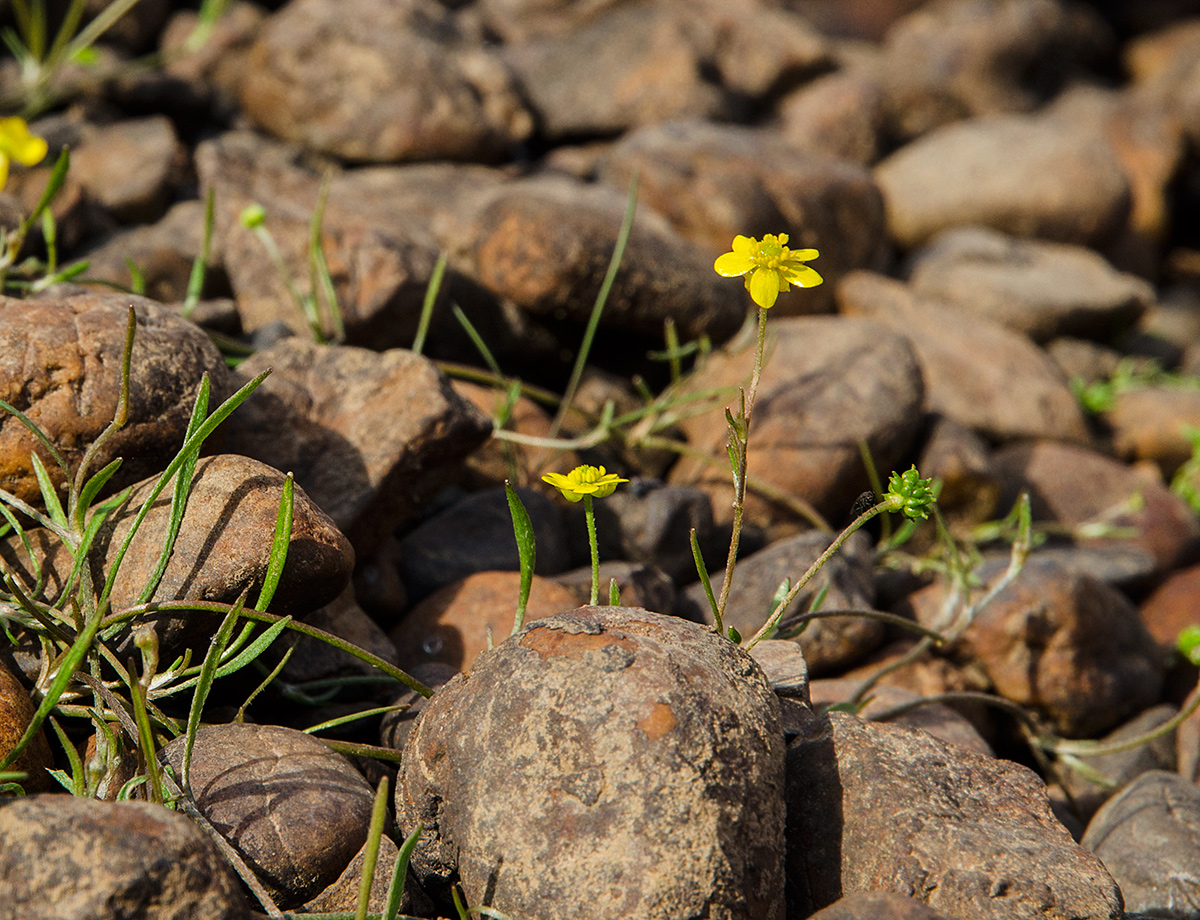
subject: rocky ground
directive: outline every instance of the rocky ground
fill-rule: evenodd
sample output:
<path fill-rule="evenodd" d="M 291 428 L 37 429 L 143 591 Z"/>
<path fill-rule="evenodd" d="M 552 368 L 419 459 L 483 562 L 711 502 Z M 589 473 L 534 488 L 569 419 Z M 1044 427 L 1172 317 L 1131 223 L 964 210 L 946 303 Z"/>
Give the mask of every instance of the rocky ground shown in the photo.
<path fill-rule="evenodd" d="M 204 43 L 193 42 L 197 4 L 142 0 L 101 42 L 95 62 L 59 74 L 60 102 L 30 124 L 53 151 L 42 166 L 13 169 L 0 198 L 0 225 L 11 228 L 38 203 L 60 148 L 72 152 L 67 183 L 52 205 L 59 263 L 89 262 L 72 282 L 0 299 L 0 396 L 43 429 L 67 471 L 15 416 L 0 416 L 0 483 L 14 524 L 1 542 L 0 753 L 12 750 L 65 661 L 72 688 L 17 761 L 28 796 L 0 799 L 0 918 L 242 917 L 356 910 L 376 789 L 386 780 L 390 805 L 369 904 L 381 912 L 400 843 L 420 825 L 402 911 L 425 918 L 455 916 L 454 895 L 517 920 L 548 918 L 1200 918 L 1200 715 L 1183 718 L 1198 672 L 1174 648 L 1181 629 L 1200 624 L 1200 516 L 1186 501 L 1200 408 L 1200 4 L 1184 0 L 1105 4 L 1046 0 L 305 0 L 231 4 Z M 718 590 L 733 517 L 725 415 L 753 370 L 753 308 L 741 284 L 711 269 L 737 233 L 818 249 L 823 286 L 783 294 L 768 315 L 767 355 L 749 436 L 747 522 L 725 622 L 749 637 L 766 619 L 781 581 L 806 571 L 872 484 L 864 461 L 937 479 L 948 538 L 927 521 L 900 547 L 878 521 L 853 537 L 789 609 L 845 612 L 745 651 L 717 634 L 688 540 L 693 529 Z M 156 649 L 159 672 L 186 650 L 201 660 L 229 606 L 264 592 L 287 472 L 297 485 L 285 566 L 267 610 L 296 621 L 252 666 L 215 682 L 176 807 L 113 800 L 129 780 L 186 762 L 187 698 L 153 707 L 156 757 L 118 698 L 117 669 Z M 127 423 L 86 457 L 91 471 L 124 457 L 102 496 L 132 486 L 76 567 L 70 535 L 36 524 L 46 478 L 62 491 L 118 408 L 128 309 L 136 316 Z M 591 579 L 584 514 L 539 477 L 597 463 L 631 481 L 596 504 L 603 585 L 618 584 L 622 606 L 586 607 Z M 271 374 L 206 441 L 174 536 L 171 493 L 153 486 L 186 439 L 203 378 L 210 410 L 266 370 Z M 636 182 L 637 212 L 572 410 L 554 419 Z M 503 480 L 519 485 L 539 549 L 525 628 L 509 639 L 521 577 Z M 78 591 L 113 574 L 93 665 L 57 657 L 90 622 Z M 314 212 L 324 208 L 316 237 L 338 308 L 307 318 Z M 429 697 L 315 637 L 323 629 L 412 676 Z M 1010 569 L 1014 507 L 1028 494 L 1034 527 L 1028 559 Z M 201 302 L 183 307 L 211 199 L 213 233 Z M 446 267 L 422 350 L 412 347 L 439 257 Z M 407 707 L 306 735 L 298 729 L 392 703 Z M 82 795 L 67 796 L 45 769 L 86 776 Z M 0 61 L 0 97 L 18 90 L 16 62 Z M 286 649 L 276 682 L 239 711 Z M 266 213 L 259 230 L 240 218 L 254 204 Z M 29 610 L 60 611 L 50 632 Z"/>

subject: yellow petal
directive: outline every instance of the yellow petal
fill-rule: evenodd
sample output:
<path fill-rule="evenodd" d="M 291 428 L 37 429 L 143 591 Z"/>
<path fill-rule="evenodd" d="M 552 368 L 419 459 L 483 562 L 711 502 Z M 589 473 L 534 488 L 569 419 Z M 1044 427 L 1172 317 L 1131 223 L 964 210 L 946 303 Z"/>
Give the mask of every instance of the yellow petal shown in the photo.
<path fill-rule="evenodd" d="M 758 241 L 754 238 L 741 235 L 736 235 L 730 248 L 737 253 L 749 254 L 755 252 L 758 246 Z"/>
<path fill-rule="evenodd" d="M 714 264 L 714 268 L 717 273 L 725 277 L 739 277 L 755 269 L 755 262 L 748 256 L 737 251 L 724 254 L 717 258 Z"/>
<path fill-rule="evenodd" d="M 49 146 L 45 140 L 30 133 L 23 119 L 13 117 L 0 120 L 0 148 L 10 157 L 25 166 L 37 165 L 46 155 Z"/>
<path fill-rule="evenodd" d="M 0 152 L 0 189 L 3 189 L 7 181 L 9 169 L 9 160 L 7 156 Z"/>
<path fill-rule="evenodd" d="M 782 270 L 787 282 L 802 288 L 811 288 L 823 283 L 823 277 L 813 269 L 807 266 L 789 267 Z"/>
<path fill-rule="evenodd" d="M 771 269 L 760 268 L 751 275 L 749 287 L 752 300 L 763 308 L 770 308 L 776 301 L 780 288 L 781 279 L 778 272 Z"/>
<path fill-rule="evenodd" d="M 815 249 L 802 249 L 798 250 L 791 250 L 789 254 L 790 258 L 794 258 L 805 262 L 810 261 L 819 257 L 819 251 Z"/>

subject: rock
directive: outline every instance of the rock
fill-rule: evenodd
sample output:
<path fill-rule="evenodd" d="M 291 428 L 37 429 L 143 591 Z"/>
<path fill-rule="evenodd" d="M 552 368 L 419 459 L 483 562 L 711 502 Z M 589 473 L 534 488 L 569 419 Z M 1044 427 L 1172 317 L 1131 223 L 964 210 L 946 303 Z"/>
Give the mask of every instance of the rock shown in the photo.
<path fill-rule="evenodd" d="M 1195 867 L 1200 856 L 1200 788 L 1185 778 L 1162 771 L 1150 771 L 1141 775 L 1104 806 L 1089 824 L 1082 842 L 1100 857 L 1119 884 L 1128 910 L 1158 917 L 1184 918 L 1194 915 L 1197 904 L 1197 891 L 1194 883 Z"/>
<path fill-rule="evenodd" d="M 488 630 L 493 644 L 498 644 L 510 635 L 515 616 L 520 582 L 519 572 L 481 571 L 441 588 L 410 610 L 391 631 L 390 636 L 399 653 L 401 666 L 407 670 L 434 662 L 446 663 L 460 670 L 469 670 L 477 656 L 489 647 Z M 545 578 L 534 576 L 526 614 L 528 622 L 577 607 L 577 600 L 573 592 Z"/>
<path fill-rule="evenodd" d="M 880 82 L 852 69 L 844 69 L 818 78 L 805 84 L 783 98 L 779 104 L 780 130 L 785 141 L 791 146 L 810 154 L 829 156 L 868 166 L 878 159 L 884 147 L 886 124 L 885 92 Z"/>
<path fill-rule="evenodd" d="M 1003 485 L 1001 507 L 1011 507 L 1021 490 L 1030 491 L 1034 521 L 1050 521 L 1073 528 L 1104 525 L 1117 529 L 1133 528 L 1137 536 L 1106 535 L 1103 530 L 1087 541 L 1091 547 L 1123 542 L 1150 551 L 1156 562 L 1156 571 L 1161 575 L 1193 557 L 1200 537 L 1200 522 L 1183 500 L 1163 486 L 1159 480 L 1147 477 L 1115 460 L 1076 446 L 1045 441 L 1001 447 L 992 458 Z"/>
<path fill-rule="evenodd" d="M 939 128 L 898 150 L 878 165 L 874 175 L 884 195 L 890 236 L 903 248 L 914 249 L 948 227 L 976 224 L 1019 236 L 1092 246 L 1113 239 L 1124 227 L 1130 207 L 1130 187 L 1118 160 L 1108 147 L 1064 119 L 1016 115 L 998 115 L 976 118 Z"/>
<path fill-rule="evenodd" d="M 1082 65 L 1109 53 L 1112 37 L 1100 17 L 1083 7 L 1069 7 L 1052 0 L 962 0 L 920 7 L 896 23 L 886 35 L 880 67 L 882 84 L 886 87 L 892 134 L 902 142 L 965 116 L 1029 111 L 1053 95 L 1068 78 L 1083 70 Z"/>
<path fill-rule="evenodd" d="M 390 702 L 392 706 L 406 706 L 407 708 L 385 713 L 380 723 L 379 744 L 397 750 L 402 750 L 413 727 L 430 699 L 411 689 L 407 688 Z M 460 671 L 458 667 L 437 661 L 414 666 L 409 673 L 435 693 Z"/>
<path fill-rule="evenodd" d="M 93 472 L 120 456 L 125 460 L 109 486 L 119 488 L 164 469 L 182 444 L 202 375 L 208 373 L 212 386 L 210 409 L 228 394 L 228 373 L 218 351 L 200 330 L 164 306 L 130 295 L 73 293 L 41 301 L 0 298 L 0 396 L 34 421 L 65 458 L 73 474 L 87 449 L 112 420 L 118 404 L 121 362 L 130 304 L 135 308 L 137 327 L 131 361 L 129 418 L 94 457 Z M 66 477 L 27 428 L 12 415 L 0 414 L 0 486 L 24 501 L 40 506 L 41 499 L 29 454 L 36 449 L 55 485 L 62 488 Z"/>
<path fill-rule="evenodd" d="M 98 203 L 122 223 L 145 223 L 154 221 L 164 214 L 187 170 L 187 152 L 179 140 L 170 119 L 162 115 L 118 122 L 102 126 L 84 126 L 80 144 L 71 152 L 71 173 L 81 184 L 90 198 Z"/>
<path fill-rule="evenodd" d="M 374 795 L 369 785 L 347 760 L 310 735 L 282 727 L 234 723 L 199 727 L 191 760 L 190 785 L 198 809 L 243 857 L 281 907 L 288 908 L 312 898 L 337 879 L 366 840 Z M 185 749 L 182 736 L 163 748 L 163 756 L 180 777 Z"/>
<path fill-rule="evenodd" d="M 1118 455 L 1128 461 L 1148 460 L 1156 464 L 1165 478 L 1169 478 L 1192 456 L 1192 442 L 1184 435 L 1190 428 L 1200 428 L 1200 389 L 1185 386 L 1162 385 L 1137 387 L 1117 393 L 1111 410 L 1103 416 L 1112 430 L 1113 445 Z"/>
<path fill-rule="evenodd" d="M 237 107 L 238 86 L 246 72 L 245 57 L 269 12 L 256 3 L 233 0 L 211 25 L 204 42 L 198 44 L 191 39 L 200 23 L 197 11 L 179 9 L 173 14 L 163 30 L 160 46 L 165 58 L 164 71 L 182 90 L 184 94 L 209 102 L 215 111 L 231 111 Z"/>
<path fill-rule="evenodd" d="M 972 317 L 958 307 L 917 292 L 899 282 L 874 274 L 857 271 L 846 278 L 837 290 L 839 309 L 845 315 L 867 318 L 905 336 L 921 365 L 927 409 L 997 439 L 1056 437 L 1086 443 L 1090 436 L 1079 405 L 1060 369 L 1026 337 L 982 318 Z"/>
<path fill-rule="evenodd" d="M 278 657 L 290 647 L 292 654 L 280 674 L 285 681 L 295 683 L 344 677 L 381 677 L 376 667 L 346 652 L 318 639 L 288 630 L 274 644 L 271 657 Z M 397 666 L 398 656 L 395 646 L 376 622 L 369 617 L 357 603 L 352 589 L 347 588 L 333 602 L 300 618 L 303 623 L 332 634 Z M 375 691 L 375 695 L 394 696 L 395 686 L 388 686 Z"/>
<path fill-rule="evenodd" d="M 771 688 L 780 699 L 794 700 L 805 706 L 811 706 L 807 663 L 797 643 L 787 640 L 767 639 L 761 641 L 749 651 L 766 675 Z"/>
<path fill-rule="evenodd" d="M 256 600 L 267 570 L 284 475 L 249 458 L 221 454 L 199 460 L 171 557 L 148 601 L 201 600 L 232 604 L 246 591 L 250 605 Z M 331 521 L 297 487 L 294 497 L 292 528 L 287 559 L 270 610 L 281 615 L 306 613 L 336 598 L 348 582 L 353 564 L 353 550 Z M 110 604 L 116 612 L 137 604 L 155 569 L 168 535 L 173 487 L 169 484 L 155 501 L 130 544 L 113 584 Z M 92 576 L 95 584 L 102 586 L 126 537 L 158 477 L 135 485 L 127 503 L 104 524 L 93 545 Z M 166 664 L 186 647 L 201 647 L 218 630 L 220 616 L 183 611 L 169 614 L 148 614 L 134 622 L 154 622 Z M 54 604 L 73 564 L 60 543 L 43 529 L 29 532 L 30 541 L 47 574 L 44 600 Z M 35 584 L 23 546 L 12 536 L 0 545 L 0 556 L 28 585 Z"/>
<path fill-rule="evenodd" d="M 491 427 L 485 417 L 453 391 L 444 375 L 427 359 L 405 350 L 393 349 L 381 353 L 347 346 L 323 346 L 292 337 L 258 352 L 240 365 L 238 374 L 247 379 L 270 367 L 272 374 L 232 417 L 227 435 L 229 448 L 296 474 L 296 480 L 364 553 L 369 553 L 392 530 L 415 515 L 427 500 L 453 477 L 458 464 L 486 439 Z"/>
<path fill-rule="evenodd" d="M 493 489 L 468 495 L 410 530 L 402 539 L 399 572 L 411 600 L 419 600 L 437 590 L 476 573 L 491 571 L 519 571 L 520 559 L 510 510 L 504 489 Z M 517 494 L 531 520 L 537 553 L 535 571 L 542 576 L 557 575 L 569 566 L 564 528 L 557 507 L 546 495 L 526 489 L 518 489 Z"/>
<path fill-rule="evenodd" d="M 786 577 L 794 584 L 832 542 L 831 535 L 820 533 L 805 533 L 776 542 L 738 562 L 723 623 L 736 629 L 747 640 L 768 620 L 777 590 Z M 832 558 L 796 597 L 780 622 L 782 635 L 787 635 L 796 617 L 808 611 L 818 594 L 827 590 L 821 610 L 861 611 L 874 608 L 873 552 L 866 535 L 856 535 Z M 878 620 L 856 616 L 814 619 L 797 639 L 812 675 L 819 676 L 843 669 L 882 643 L 886 627 Z M 713 623 L 711 608 L 702 585 L 695 582 L 680 595 L 679 614 L 699 622 Z M 719 597 L 724 578 L 722 570 L 709 573 L 714 595 Z"/>
<path fill-rule="evenodd" d="M 355 161 L 382 162 L 422 159 L 488 159 L 506 152 L 531 133 L 532 122 L 503 63 L 479 41 L 470 39 L 452 12 L 432 0 L 412 0 L 400 4 L 379 0 L 350 0 L 334 5 L 318 0 L 295 0 L 267 19 L 248 53 L 239 96 L 246 115 L 259 127 L 312 149 Z M 403 68 L 393 66 L 398 59 L 407 62 Z"/>
<path fill-rule="evenodd" d="M 881 917 L 890 920 L 947 920 L 946 916 L 934 910 L 915 898 L 892 892 L 856 892 L 842 897 L 828 906 L 811 915 L 811 920 L 876 920 Z"/>
<path fill-rule="evenodd" d="M 945 704 L 931 703 L 916 706 L 903 713 L 884 720 L 877 718 L 886 710 L 918 702 L 924 697 L 900 687 L 881 684 L 872 688 L 865 704 L 857 715 L 874 724 L 889 724 L 923 731 L 942 741 L 960 746 L 976 754 L 994 757 L 993 749 L 968 719 Z M 851 701 L 862 684 L 858 680 L 843 678 L 817 680 L 809 684 L 813 711 Z"/>
<path fill-rule="evenodd" d="M 538 119 L 540 134 L 558 140 L 574 136 L 614 135 L 632 127 L 679 118 L 711 118 L 730 115 L 731 99 L 721 87 L 705 77 L 711 49 L 705 47 L 705 27 L 686 3 L 643 3 L 617 4 L 562 35 L 536 38 L 506 47 L 503 57 L 518 77 Z"/>
<path fill-rule="evenodd" d="M 599 590 L 601 600 L 607 600 L 611 581 L 616 582 L 622 606 L 638 607 L 655 612 L 668 613 L 674 610 L 676 599 L 675 583 L 668 574 L 656 566 L 633 562 L 617 561 L 604 562 L 602 558 L 599 568 Z M 592 578 L 590 563 L 554 577 L 554 581 L 571 592 L 575 600 L 575 606 L 583 606 L 589 602 Z"/>
<path fill-rule="evenodd" d="M 1180 632 L 1190 625 L 1200 626 L 1200 566 L 1194 565 L 1170 573 L 1154 591 L 1141 602 L 1140 616 L 1147 629 L 1164 650 L 1174 648 Z"/>
<path fill-rule="evenodd" d="M 1108 798 L 1141 775 L 1154 770 L 1174 771 L 1176 766 L 1176 733 L 1172 731 L 1130 750 L 1095 756 L 1080 756 L 1081 762 L 1105 780 L 1102 784 L 1076 769 L 1069 763 L 1059 763 L 1057 773 L 1062 783 L 1071 794 L 1071 799 L 1082 821 L 1088 822 Z M 1117 744 L 1130 741 L 1158 728 L 1178 714 L 1178 708 L 1169 704 L 1160 704 L 1142 712 L 1099 740 L 1101 744 Z"/>
<path fill-rule="evenodd" d="M 36 710 L 29 693 L 8 668 L 0 663 L 0 761 L 9 755 L 27 730 Z M 54 766 L 54 758 L 44 731 L 40 728 L 23 753 L 5 768 L 5 772 L 23 772 L 27 777 L 19 782 L 27 793 L 43 792 L 51 788 L 51 779 L 46 771 Z"/>
<path fill-rule="evenodd" d="M 207 835 L 182 814 L 145 802 L 108 803 L 60 794 L 13 799 L 0 806 L 0 875 L 6 880 L 5 911 L 11 917 L 37 917 L 43 920 L 77 920 L 81 918 L 122 917 L 169 920 L 203 917 L 213 920 L 249 920 L 251 914 L 244 901 L 238 879 Z"/>
<path fill-rule="evenodd" d="M 1117 920 L 1122 916 L 1120 892 L 1098 859 L 1075 843 L 1052 815 L 1043 783 L 1028 769 L 1011 762 L 979 755 L 911 729 L 866 723 L 856 717 L 837 712 L 807 717 L 804 733 L 788 746 L 788 915 L 806 916 L 848 894 L 869 891 L 890 891 L 911 895 L 944 915 L 992 920 L 1087 917 Z"/>
<path fill-rule="evenodd" d="M 604 185 L 588 186 L 560 177 L 544 176 L 507 183 L 479 213 L 474 237 L 472 274 L 485 288 L 534 315 L 568 319 L 581 324 L 588 320 L 616 243 L 627 195 Z M 665 319 L 673 319 L 682 342 L 707 334 L 715 343 L 727 340 L 743 322 L 744 302 L 728 295 L 728 284 L 712 271 L 710 256 L 681 240 L 653 213 L 640 208 L 620 268 L 602 315 L 601 326 L 661 339 Z"/>
<path fill-rule="evenodd" d="M 358 907 L 365 862 L 367 845 L 365 843 L 338 878 L 314 898 L 304 903 L 302 913 L 355 913 Z M 387 904 L 387 898 L 400 848 L 385 834 L 380 840 L 367 907 L 369 912 L 383 914 Z M 409 913 L 412 909 L 411 887 L 407 885 L 399 909 L 401 913 Z"/>
<path fill-rule="evenodd" d="M 1142 279 L 1115 271 L 1100 255 L 1083 247 L 1014 238 L 993 230 L 976 227 L 947 230 L 914 255 L 909 283 L 917 292 L 952 304 L 961 313 L 982 317 L 1025 334 L 1040 344 L 1063 335 L 1109 341 L 1118 333 L 1131 328 L 1154 300 L 1154 289 Z"/>
<path fill-rule="evenodd" d="M 88 277 L 126 286 L 131 285 L 133 280 L 127 259 L 135 265 L 143 279 L 147 296 L 164 303 L 178 303 L 185 299 L 194 261 L 201 251 L 204 228 L 204 204 L 196 199 L 173 205 L 160 220 L 147 226 L 138 226 L 119 231 L 83 256 L 89 261 Z M 217 286 L 213 276 L 223 276 L 223 268 L 210 259 L 205 289 L 210 292 Z"/>
<path fill-rule="evenodd" d="M 757 665 L 737 647 L 692 623 L 639 610 L 599 607 L 538 621 L 478 660 L 471 672 L 451 680 L 431 701 L 406 746 L 396 797 L 398 823 L 404 828 L 426 825 L 412 865 L 423 886 L 447 901 L 449 883 L 460 879 L 468 901 L 527 918 L 620 916 L 662 918 L 706 915 L 771 920 L 782 916 L 783 785 L 782 742 L 777 703 Z M 512 809 L 512 789 L 521 789 L 522 808 Z"/>
<path fill-rule="evenodd" d="M 1140 621 L 1133 606 L 1121 593 L 1100 581 L 1033 557 L 1027 561 L 1018 576 L 979 611 L 958 641 L 961 652 L 979 660 L 1001 696 L 1042 713 L 1059 733 L 1071 737 L 1091 737 L 1155 703 L 1162 685 L 1165 663 L 1159 648 Z M 923 624 L 934 629 L 941 625 L 925 617 L 917 610 Z"/>
<path fill-rule="evenodd" d="M 930 429 L 917 465 L 923 477 L 938 479 L 942 484 L 937 503 L 939 511 L 951 526 L 959 524 L 977 524 L 1003 516 L 998 504 L 1000 483 L 991 463 L 989 446 L 983 437 L 961 423 L 945 416 L 935 415 L 931 420 Z"/>
<path fill-rule="evenodd" d="M 865 439 L 879 471 L 891 470 L 911 444 L 922 412 L 923 386 L 917 360 L 907 340 L 877 323 L 838 317 L 787 317 L 769 324 L 770 352 L 762 375 L 751 425 L 747 467 L 750 474 L 813 505 L 820 513 L 841 520 L 868 485 L 858 444 Z M 716 519 L 729 520 L 733 492 L 725 449 L 728 433 L 724 416 L 716 410 L 680 421 L 691 446 L 720 460 L 716 467 L 684 456 L 667 477 L 671 484 L 697 484 L 711 495 Z M 737 405 L 736 387 L 749 381 L 753 363 L 752 348 L 732 353 L 714 353 L 682 393 L 728 388 L 719 406 Z M 751 522 L 778 521 L 784 515 L 751 491 L 747 496 L 747 518 Z"/>
<path fill-rule="evenodd" d="M 689 535 L 694 529 L 700 547 L 713 547 L 720 542 L 714 528 L 712 509 L 708 496 L 696 487 L 666 485 L 657 480 L 634 479 L 629 486 L 620 488 L 602 502 L 595 503 L 595 519 L 601 559 L 616 558 L 656 566 L 676 580 L 689 582 L 696 572 Z M 574 556 L 580 563 L 589 558 L 585 522 L 580 514 L 574 514 L 571 519 Z"/>
<path fill-rule="evenodd" d="M 692 122 L 648 126 L 625 136 L 608 151 L 600 177 L 618 188 L 627 188 L 634 170 L 639 174 L 639 199 L 665 216 L 680 234 L 703 246 L 712 258 L 728 250 L 734 236 L 786 232 L 792 249 L 817 248 L 822 255 L 814 265 L 827 283 L 778 302 L 789 313 L 819 313 L 831 310 L 833 285 L 851 269 L 882 267 L 886 260 L 886 234 L 882 197 L 867 169 L 825 156 L 804 155 L 774 133 L 737 126 Z"/>

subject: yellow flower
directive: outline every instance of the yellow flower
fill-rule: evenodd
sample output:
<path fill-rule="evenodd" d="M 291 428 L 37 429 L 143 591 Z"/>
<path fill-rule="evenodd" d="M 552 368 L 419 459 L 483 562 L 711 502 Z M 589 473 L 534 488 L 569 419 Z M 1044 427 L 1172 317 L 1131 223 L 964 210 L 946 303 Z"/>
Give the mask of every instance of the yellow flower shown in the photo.
<path fill-rule="evenodd" d="M 745 277 L 745 285 L 754 301 L 761 307 L 768 308 L 774 304 L 780 292 L 789 290 L 789 285 L 807 288 L 821 284 L 824 280 L 816 271 L 804 264 L 818 257 L 818 250 L 812 249 L 790 250 L 786 245 L 789 237 L 785 234 L 766 234 L 761 242 L 754 238 L 739 235 L 734 238 L 731 251 L 720 256 L 715 262 L 714 267 L 717 273 L 725 277 Z"/>
<path fill-rule="evenodd" d="M 47 142 L 42 138 L 31 134 L 24 119 L 17 117 L 0 118 L 0 190 L 4 187 L 7 181 L 10 160 L 14 160 L 25 166 L 33 166 L 40 162 L 48 152 Z"/>
<path fill-rule="evenodd" d="M 595 467 L 588 465 L 581 465 L 565 475 L 553 473 L 542 476 L 543 480 L 560 490 L 564 497 L 573 502 L 578 502 L 586 496 L 605 497 L 613 493 L 617 485 L 628 480 L 606 472 L 605 466 Z"/>

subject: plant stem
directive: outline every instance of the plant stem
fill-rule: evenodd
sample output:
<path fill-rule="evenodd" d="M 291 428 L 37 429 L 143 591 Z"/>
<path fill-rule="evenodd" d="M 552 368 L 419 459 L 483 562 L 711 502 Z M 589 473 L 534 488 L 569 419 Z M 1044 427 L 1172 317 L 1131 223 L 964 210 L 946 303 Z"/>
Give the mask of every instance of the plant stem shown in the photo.
<path fill-rule="evenodd" d="M 599 587 L 599 563 L 598 542 L 596 532 L 593 504 L 591 495 L 584 495 L 585 514 L 587 525 L 591 558 L 592 578 L 589 604 L 594 606 L 598 603 Z"/>
<path fill-rule="evenodd" d="M 767 310 L 760 307 L 758 317 L 758 330 L 752 375 L 748 392 L 742 390 L 742 409 L 739 420 L 743 427 L 744 435 L 731 428 L 731 438 L 734 442 L 733 449 L 736 455 L 734 513 L 730 544 L 721 591 L 714 617 L 718 632 L 724 635 L 723 622 L 737 559 L 743 520 L 747 476 L 746 469 L 750 421 L 762 370 L 766 328 Z"/>

